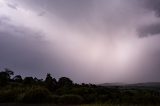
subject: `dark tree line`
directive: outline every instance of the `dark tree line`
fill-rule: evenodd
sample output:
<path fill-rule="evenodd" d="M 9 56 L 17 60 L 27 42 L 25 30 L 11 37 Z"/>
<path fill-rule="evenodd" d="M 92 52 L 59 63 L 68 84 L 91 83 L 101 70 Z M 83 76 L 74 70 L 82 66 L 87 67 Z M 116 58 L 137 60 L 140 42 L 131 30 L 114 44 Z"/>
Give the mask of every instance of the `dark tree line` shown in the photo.
<path fill-rule="evenodd" d="M 43 103 L 64 104 L 81 104 L 96 103 L 127 104 L 160 104 L 160 88 L 152 89 L 154 88 L 137 87 L 133 87 L 113 86 L 107 87 L 99 86 L 92 84 L 84 84 L 86 83 L 78 84 L 74 83 L 72 80 L 66 77 L 62 77 L 58 79 L 58 80 L 52 77 L 51 74 L 47 74 L 45 80 L 32 77 L 26 77 L 22 78 L 21 75 L 15 75 L 14 77 L 14 73 L 12 70 L 8 69 L 4 69 L 4 70 L 0 72 L 0 103 Z"/>
<path fill-rule="evenodd" d="M 51 91 L 53 91 L 60 87 L 69 87 L 73 86 L 73 81 L 70 79 L 66 77 L 63 77 L 59 78 L 58 82 L 55 78 L 54 79 L 51 75 L 51 74 L 48 73 L 46 76 L 45 80 L 31 77 L 26 77 L 23 79 L 21 75 L 12 76 L 14 75 L 14 72 L 11 70 L 6 68 L 6 69 L 3 70 L 5 71 L 1 71 L 0 74 L 0 86 L 2 87 L 6 86 L 10 84 L 12 84 L 10 85 L 14 84 L 18 83 L 16 84 L 31 85 L 42 85 L 49 89 Z M 11 78 L 12 77 L 14 78 Z"/>

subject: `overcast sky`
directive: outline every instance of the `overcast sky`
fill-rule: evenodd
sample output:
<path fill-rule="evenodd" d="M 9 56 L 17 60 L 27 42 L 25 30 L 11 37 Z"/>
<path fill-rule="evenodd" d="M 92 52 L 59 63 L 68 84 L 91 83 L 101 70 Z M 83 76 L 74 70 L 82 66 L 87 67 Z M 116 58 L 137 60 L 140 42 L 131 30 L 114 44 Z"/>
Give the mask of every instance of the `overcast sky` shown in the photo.
<path fill-rule="evenodd" d="M 74 82 L 81 83 L 83 82 L 88 83 L 122 82 L 128 83 L 160 81 L 160 6 L 160 0 L 87 0 L 0 0 L 0 67 L 1 69 L 6 67 L 12 69 L 16 74 L 20 74 L 24 76 L 34 76 L 40 78 L 44 78 L 47 73 L 51 73 L 56 79 L 63 76 L 71 78 Z"/>

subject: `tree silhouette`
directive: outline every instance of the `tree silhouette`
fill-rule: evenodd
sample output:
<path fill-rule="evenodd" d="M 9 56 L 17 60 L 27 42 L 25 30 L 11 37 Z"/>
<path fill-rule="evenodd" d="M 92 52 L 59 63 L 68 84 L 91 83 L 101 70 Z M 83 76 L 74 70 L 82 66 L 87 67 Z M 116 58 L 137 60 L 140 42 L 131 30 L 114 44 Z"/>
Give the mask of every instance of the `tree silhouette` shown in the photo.
<path fill-rule="evenodd" d="M 34 84 L 34 80 L 33 77 L 25 77 L 23 81 L 23 84 L 30 85 Z"/>
<path fill-rule="evenodd" d="M 73 81 L 70 79 L 66 77 L 61 77 L 58 82 L 59 87 L 71 87 L 73 85 Z"/>
<path fill-rule="evenodd" d="M 20 75 L 16 75 L 13 79 L 14 81 L 19 83 L 23 81 L 22 77 Z"/>
<path fill-rule="evenodd" d="M 51 74 L 48 73 L 45 80 L 45 83 L 47 87 L 50 91 L 54 91 L 57 87 L 57 82 L 55 78 L 52 78 Z"/>
<path fill-rule="evenodd" d="M 7 68 L 5 68 L 5 72 L 8 74 L 9 78 L 13 75 L 14 75 L 14 72 L 11 70 Z"/>
<path fill-rule="evenodd" d="M 5 67 L 4 71 L 0 72 L 0 85 L 2 86 L 7 85 L 10 80 L 12 74 L 13 76 L 14 74 L 14 72 L 6 68 Z"/>

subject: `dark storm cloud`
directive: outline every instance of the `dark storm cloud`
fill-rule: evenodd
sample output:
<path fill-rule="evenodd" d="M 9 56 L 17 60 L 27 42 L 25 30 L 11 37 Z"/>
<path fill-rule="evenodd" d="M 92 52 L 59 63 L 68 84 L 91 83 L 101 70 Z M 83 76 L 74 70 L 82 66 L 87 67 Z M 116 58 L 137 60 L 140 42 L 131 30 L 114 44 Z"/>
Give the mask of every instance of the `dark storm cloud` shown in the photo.
<path fill-rule="evenodd" d="M 129 11 L 122 10 L 118 10 L 121 11 L 116 13 L 118 13 L 117 16 L 115 14 L 111 14 L 116 16 L 115 17 L 111 16 L 111 17 L 109 17 L 107 9 L 111 9 L 112 8 L 107 8 L 108 4 L 112 5 L 112 2 L 110 1 L 100 0 L 102 1 L 97 2 L 94 0 L 44 0 L 39 0 L 38 2 L 35 0 L 29 0 L 25 1 L 17 0 L 16 1 L 24 3 L 26 6 L 37 11 L 38 16 L 44 16 L 47 12 L 51 12 L 49 13 L 54 14 L 63 19 L 70 24 L 73 24 L 73 22 L 81 22 L 82 20 L 87 23 L 91 24 L 94 29 L 95 26 L 95 30 L 106 30 L 107 28 L 107 25 L 110 24 L 109 20 L 112 18 L 113 22 L 111 20 L 111 23 L 110 27 L 114 26 L 113 27 L 113 29 L 109 28 L 108 27 L 109 30 L 113 30 L 116 28 L 114 24 L 118 25 L 116 26 L 122 26 L 129 22 L 133 20 L 129 20 L 132 16 L 133 14 L 133 17 L 140 14 L 137 12 L 130 14 L 129 15 Z M 133 5 L 129 8 L 132 9 L 133 9 L 134 6 L 134 10 L 130 12 L 136 11 L 140 11 L 143 9 L 142 8 L 147 10 L 151 12 L 154 11 L 156 16 L 159 17 L 160 11 L 160 0 L 142 0 L 126 1 L 124 0 L 120 2 L 129 2 L 124 5 L 128 4 L 128 5 L 132 4 Z M 142 26 L 136 30 L 138 31 L 140 37 L 148 36 L 150 33 L 150 35 L 154 35 L 159 33 L 159 25 L 157 25 L 157 22 L 154 26 L 153 23 L 151 25 L 143 26 Z M 92 20 L 92 16 L 94 12 L 100 14 L 103 12 L 103 16 L 101 16 L 101 21 L 99 20 Z M 99 26 L 95 25 L 99 22 L 104 24 Z M 98 4 L 106 4 L 106 8 L 100 5 Z M 125 22 L 120 20 L 124 19 L 128 20 Z M 98 8 L 94 9 L 93 6 L 98 6 Z M 96 22 L 91 22 L 94 21 Z"/>
<path fill-rule="evenodd" d="M 144 37 L 149 36 L 156 35 L 160 34 L 160 23 L 156 23 L 154 24 L 150 24 L 152 25 L 145 26 L 139 29 L 139 35 L 140 37 Z"/>
<path fill-rule="evenodd" d="M 152 10 L 155 11 L 157 16 L 160 16 L 160 5 L 159 7 L 160 3 L 160 0 L 143 0 L 146 4 L 146 6 L 147 8 Z"/>
<path fill-rule="evenodd" d="M 16 1 L 24 3 L 28 7 L 35 10 L 42 12 L 49 12 L 53 14 L 57 14 L 55 15 L 59 16 L 64 19 L 70 21 L 74 21 L 82 18 L 82 19 L 88 15 L 89 15 L 89 12 L 92 11 L 91 8 L 93 1 L 91 0 L 39 0 L 37 3 L 37 0 L 25 0 L 27 1 L 16 0 Z"/>
<path fill-rule="evenodd" d="M 134 5 L 137 5 L 142 7 L 143 8 L 147 8 L 145 9 L 151 10 L 156 12 L 157 16 L 160 15 L 160 9 L 159 4 L 160 6 L 160 0 L 136 0 L 132 1 Z"/>
<path fill-rule="evenodd" d="M 46 42 L 43 38 L 43 33 L 32 31 L 31 29 L 23 27 L 19 27 L 5 23 L 7 19 L 7 22 L 10 21 L 8 18 L 1 18 L 0 21 L 0 68 L 4 68 L 7 67 L 13 69 L 16 73 L 21 74 L 27 76 L 27 75 L 31 75 L 40 77 L 45 76 L 43 75 L 47 73 L 44 71 L 56 73 L 58 67 L 55 61 L 51 61 L 48 52 L 48 47 L 47 49 L 48 42 Z M 38 76 L 37 73 L 40 73 Z"/>
<path fill-rule="evenodd" d="M 140 0 L 142 1 L 136 0 L 136 5 L 142 6 L 142 7 L 151 12 L 154 12 L 156 17 L 159 18 L 160 18 L 160 0 Z M 151 23 L 150 25 L 140 26 L 142 27 L 138 29 L 139 35 L 141 37 L 145 37 L 149 36 L 156 35 L 160 34 L 160 22 L 158 23 Z"/>
<path fill-rule="evenodd" d="M 107 81 L 121 81 L 124 79 L 130 80 L 132 76 L 135 81 L 145 81 L 153 79 L 159 80 L 159 46 L 159 36 L 152 36 L 148 37 L 148 35 L 159 35 L 160 31 L 160 25 L 158 13 L 159 13 L 158 0 L 137 0 L 132 1 L 126 0 L 102 0 L 98 1 L 94 0 L 25 0 L 6 0 L 2 0 L 0 14 L 1 15 L 0 22 L 0 65 L 3 67 L 8 67 L 20 73 L 42 75 L 49 72 L 54 73 L 55 76 L 70 76 L 74 81 L 81 82 L 88 82 L 99 83 Z M 134 77 L 137 75 L 143 79 L 134 78 Z M 139 66 L 131 68 L 135 64 Z M 43 32 L 36 31 L 37 29 Z M 13 4 L 19 4 L 17 6 Z M 139 38 L 139 36 L 144 38 Z"/>

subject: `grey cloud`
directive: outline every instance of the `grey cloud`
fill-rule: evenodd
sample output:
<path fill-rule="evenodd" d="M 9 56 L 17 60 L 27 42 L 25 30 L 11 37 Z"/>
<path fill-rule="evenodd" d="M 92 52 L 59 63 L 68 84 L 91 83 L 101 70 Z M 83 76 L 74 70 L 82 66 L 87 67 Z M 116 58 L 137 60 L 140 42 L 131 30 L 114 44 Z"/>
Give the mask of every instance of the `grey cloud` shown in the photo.
<path fill-rule="evenodd" d="M 146 8 L 150 9 L 154 11 L 155 11 L 157 16 L 160 16 L 160 5 L 159 7 L 160 4 L 160 0 L 141 0 L 144 1 L 146 4 Z"/>
<path fill-rule="evenodd" d="M 39 13 L 38 16 L 44 16 L 46 13 L 47 12 L 43 11 Z"/>
<path fill-rule="evenodd" d="M 151 13 L 154 13 L 155 15 L 155 17 L 160 18 L 160 5 L 159 7 L 160 3 L 160 0 L 136 0 L 134 1 L 135 5 L 141 6 L 142 8 L 147 9 L 145 10 Z M 159 35 L 160 31 L 160 21 L 157 23 L 152 23 L 148 25 L 141 26 L 140 28 L 137 28 L 137 30 L 139 34 L 140 37 L 144 37 L 156 35 Z"/>
<path fill-rule="evenodd" d="M 2 24 L 7 25 L 5 24 L 3 23 L 10 21 L 10 18 L 5 16 L 0 16 L 0 23 L 2 27 L 4 25 Z"/>
<path fill-rule="evenodd" d="M 21 3 L 25 5 L 31 9 L 33 9 L 41 13 L 44 11 L 46 12 L 50 12 L 51 14 L 55 14 L 60 17 L 64 19 L 65 20 L 69 21 L 73 21 L 77 20 L 76 21 L 83 18 L 88 15 L 89 15 L 90 10 L 92 11 L 91 9 L 93 1 L 91 0 L 47 0 L 43 1 L 45 0 L 39 0 L 37 3 L 37 0 L 25 0 L 27 1 L 16 0 L 16 1 Z"/>
<path fill-rule="evenodd" d="M 0 68 L 4 68 L 7 67 L 12 69 L 16 72 L 15 73 L 21 74 L 27 76 L 27 75 L 31 75 L 40 77 L 44 76 L 47 72 L 54 73 L 56 76 L 60 68 L 59 67 L 55 57 L 55 59 L 54 61 L 51 59 L 49 53 L 48 55 L 49 48 L 47 48 L 48 42 L 46 42 L 43 38 L 43 33 L 39 33 L 28 28 L 23 27 L 21 26 L 19 27 L 5 23 L 4 21 L 1 25 L 0 23 L 0 29 L 3 27 L 6 27 L 2 29 L 4 30 L 0 30 L 0 64 Z M 37 73 L 41 73 L 39 74 L 37 76 Z M 54 57 L 54 53 L 52 56 Z M 1 21 L 3 21 L 2 18 Z"/>
<path fill-rule="evenodd" d="M 160 0 L 135 0 L 133 1 L 132 1 L 134 5 L 137 5 L 149 10 L 155 11 L 157 14 L 158 15 L 160 11 L 160 6 L 159 8 L 160 2 Z"/>
<path fill-rule="evenodd" d="M 17 10 L 17 5 L 15 4 L 7 3 L 8 7 L 12 8 L 13 9 Z"/>
<path fill-rule="evenodd" d="M 160 23 L 156 23 L 154 24 L 150 24 L 152 25 L 145 26 L 141 28 L 140 28 L 138 32 L 139 32 L 139 36 L 142 37 L 150 36 L 155 35 L 156 35 L 160 34 Z"/>
<path fill-rule="evenodd" d="M 93 57 L 100 54 L 103 59 L 107 53 L 107 51 L 111 52 L 115 52 L 114 44 L 120 46 L 120 53 L 130 52 L 142 52 L 139 56 L 147 56 L 144 58 L 140 57 L 136 60 L 139 65 L 144 64 L 146 65 L 144 66 L 140 66 L 142 70 L 136 74 L 142 73 L 142 80 L 160 80 L 158 76 L 160 75 L 159 70 L 159 62 L 160 57 L 159 52 L 154 49 L 148 50 L 149 49 L 157 45 L 154 41 L 141 41 L 143 46 L 143 43 L 147 42 L 148 45 L 144 45 L 144 47 L 133 46 L 135 51 L 130 51 L 126 50 L 125 46 L 129 47 L 128 46 L 133 37 L 127 37 L 131 35 L 138 36 L 133 31 L 137 29 L 138 32 L 140 37 L 144 37 L 149 35 L 158 35 L 160 32 L 160 23 L 152 23 L 142 22 L 145 14 L 147 16 L 144 12 L 150 13 L 154 11 L 156 12 L 155 16 L 158 17 L 159 11 L 158 2 L 160 1 L 156 0 L 151 2 L 151 0 L 136 0 L 132 1 L 124 0 L 102 0 L 100 1 L 92 0 L 30 0 L 15 0 L 22 7 L 36 11 L 38 16 L 44 16 L 47 21 L 55 21 L 53 17 L 48 18 L 48 15 L 55 15 L 64 21 L 69 23 L 67 26 L 73 28 L 72 24 L 76 23 L 78 27 L 74 28 L 80 32 L 80 35 L 77 31 L 78 36 L 82 36 L 83 40 L 81 43 L 81 37 L 76 38 L 73 34 L 71 30 L 71 33 L 62 35 L 57 39 L 65 44 L 63 44 L 60 42 L 56 49 L 63 48 L 61 49 L 66 49 L 66 52 L 59 52 L 60 56 L 58 55 L 60 58 L 57 57 L 57 51 L 52 50 L 56 53 L 50 52 L 48 45 L 48 41 L 45 42 L 43 38 L 44 36 L 42 32 L 37 32 L 28 28 L 22 26 L 18 27 L 14 25 L 7 24 L 7 21 L 11 21 L 9 18 L 5 17 L 0 18 L 0 38 L 0 51 L 1 49 L 0 58 L 0 63 L 2 67 L 8 67 L 17 70 L 16 72 L 28 74 L 30 73 L 35 74 L 39 74 L 44 75 L 44 73 L 51 72 L 57 76 L 59 75 L 64 76 L 68 75 L 72 78 L 77 81 L 88 81 L 92 82 L 96 81 L 98 82 L 103 80 L 101 79 L 107 80 L 106 76 L 110 77 L 114 76 L 118 76 L 116 72 L 110 72 L 116 70 L 106 71 L 110 69 L 104 69 L 98 66 L 95 70 L 91 70 L 95 66 L 89 66 L 92 65 L 92 60 L 88 61 L 89 59 L 93 59 L 90 52 L 96 52 Z M 104 60 L 100 58 L 100 63 L 106 65 L 103 60 L 112 61 L 109 55 Z M 146 49 L 147 47 L 148 52 L 158 53 L 150 56 L 144 51 L 140 49 Z M 83 43 L 86 48 L 85 49 L 75 45 Z M 68 42 L 74 50 L 67 50 Z M 77 57 L 81 58 L 79 63 L 73 58 Z M 86 65 L 79 65 L 82 59 L 82 62 L 86 61 Z M 126 73 L 132 74 L 130 70 L 134 70 L 135 66 L 133 69 L 129 69 Z M 88 32 L 92 34 L 87 39 Z M 137 28 L 139 23 L 144 24 L 139 27 Z M 136 46 L 137 41 L 132 41 Z M 145 59 L 145 63 L 141 62 L 138 62 Z M 10 8 L 14 8 L 14 5 L 10 5 Z M 66 28 L 64 32 L 67 31 L 71 29 Z M 63 29 L 62 29 L 58 32 L 63 32 Z M 140 41 L 138 37 L 134 38 Z M 104 44 L 106 47 L 101 48 Z M 84 52 L 84 56 L 80 52 Z M 124 36 L 125 35 L 124 41 L 122 40 Z M 150 37 L 146 38 L 143 39 L 150 39 Z M 100 40 L 104 38 L 104 41 Z M 93 50 L 87 50 L 89 49 L 94 49 Z M 67 53 L 70 54 L 68 57 Z M 89 38 L 91 40 L 86 40 Z M 91 41 L 89 43 L 86 41 Z M 153 44 L 148 44 L 150 42 Z M 112 53 L 110 54 L 112 58 Z M 114 65 L 109 63 L 109 65 Z M 75 42 L 71 42 L 75 40 Z M 124 42 L 124 44 L 120 45 Z M 113 46 L 113 50 L 111 49 Z M 155 79 L 152 77 L 156 77 Z M 156 37 L 158 36 L 151 36 Z M 148 68 L 144 67 L 147 66 Z"/>
<path fill-rule="evenodd" d="M 144 81 L 148 81 L 148 82 L 150 81 L 155 82 L 160 80 L 159 75 L 160 77 L 160 50 L 156 50 L 154 51 L 150 51 L 151 53 L 145 56 L 146 57 L 142 60 L 145 62 L 141 63 L 145 65 L 141 68 L 143 70 L 138 70 L 143 73 L 143 77 L 142 77 L 138 80 Z"/>

